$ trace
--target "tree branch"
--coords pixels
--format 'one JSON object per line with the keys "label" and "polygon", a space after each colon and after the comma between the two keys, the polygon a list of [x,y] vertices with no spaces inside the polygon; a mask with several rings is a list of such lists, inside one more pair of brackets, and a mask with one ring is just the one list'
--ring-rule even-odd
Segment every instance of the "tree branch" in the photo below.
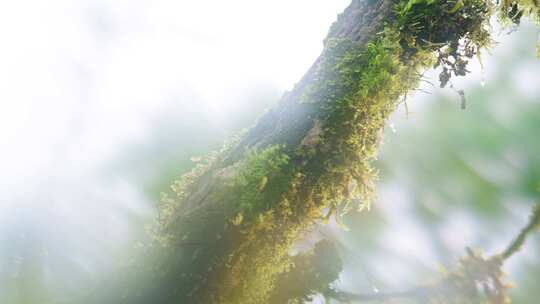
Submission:
{"label": "tree branch", "polygon": [[540,226],[540,203],[538,203],[533,209],[528,223],[520,232],[516,237],[500,255],[504,260],[508,259],[513,255],[520,250],[525,242],[527,237],[536,229]]}
{"label": "tree branch", "polygon": [[477,286],[481,285],[484,289],[479,292],[491,302],[495,304],[502,303],[507,299],[506,292],[508,286],[502,282],[502,273],[501,268],[506,260],[521,249],[524,244],[527,237],[536,229],[540,226],[540,202],[533,209],[528,223],[502,253],[495,255],[490,258],[485,259],[479,254],[467,248],[467,256],[461,260],[456,269],[449,273],[446,277],[434,284],[414,287],[405,291],[395,292],[367,293],[353,293],[337,290],[331,288],[324,292],[325,296],[346,303],[353,301],[385,301],[402,298],[427,300],[433,297],[439,297],[444,294],[450,298],[457,297],[461,297],[465,292],[465,298],[479,296]]}

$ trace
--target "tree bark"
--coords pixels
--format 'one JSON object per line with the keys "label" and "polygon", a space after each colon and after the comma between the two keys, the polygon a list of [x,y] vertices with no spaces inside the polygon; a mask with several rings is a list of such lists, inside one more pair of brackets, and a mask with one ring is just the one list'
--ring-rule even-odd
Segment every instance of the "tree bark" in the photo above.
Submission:
{"label": "tree bark", "polygon": [[[293,241],[300,237],[303,231],[323,216],[324,209],[330,207],[323,203],[322,195],[317,193],[318,184],[327,172],[321,165],[331,156],[315,157],[306,153],[294,153],[311,145],[318,145],[317,139],[313,138],[313,143],[308,142],[310,137],[319,137],[321,132],[320,114],[328,104],[320,100],[304,100],[312,88],[327,71],[321,68],[324,52],[291,91],[285,93],[275,108],[268,110],[232,149],[222,154],[196,182],[190,195],[182,200],[181,205],[166,226],[168,232],[175,236],[172,241],[176,253],[189,257],[186,266],[182,263],[174,268],[173,275],[169,280],[179,287],[168,291],[177,290],[169,298],[192,303],[264,303],[272,293],[273,279],[287,267],[288,251]],[[299,180],[302,193],[296,196],[296,206],[291,206],[296,217],[265,219],[278,226],[272,229],[258,228],[246,228],[233,225],[230,221],[238,214],[236,208],[229,209],[222,206],[233,205],[236,198],[225,194],[232,191],[222,184],[234,183],[234,176],[244,169],[246,159],[251,151],[261,151],[274,146],[284,147],[282,153],[289,156],[292,167],[314,168]],[[334,39],[350,40],[357,48],[364,48],[383,28],[383,22],[391,17],[394,2],[387,0],[371,2],[354,0],[341,15],[326,39],[325,44]],[[183,244],[177,237],[180,231],[196,231],[198,241],[213,240],[211,247],[214,253],[191,260],[198,250],[208,250],[203,244]],[[284,196],[292,190],[286,186],[279,194],[264,199],[277,207]],[[349,173],[338,173],[334,178],[341,185]],[[177,275],[183,271],[194,275],[185,280],[179,279]],[[377,138],[382,126],[377,126],[368,136]],[[335,198],[343,197],[344,187],[337,187]],[[268,176],[268,184],[283,176]],[[198,282],[193,277],[202,272]],[[208,271],[208,265],[215,265]],[[209,223],[198,226],[202,222]]]}

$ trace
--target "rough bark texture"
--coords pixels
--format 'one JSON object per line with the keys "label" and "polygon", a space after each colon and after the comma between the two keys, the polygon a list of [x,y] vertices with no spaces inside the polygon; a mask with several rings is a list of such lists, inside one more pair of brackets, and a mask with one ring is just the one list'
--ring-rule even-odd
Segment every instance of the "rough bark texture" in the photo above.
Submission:
{"label": "rough bark texture", "polygon": [[[298,146],[313,126],[320,110],[314,102],[302,102],[302,98],[309,86],[315,84],[315,78],[320,70],[320,56],[291,92],[287,92],[282,98],[277,107],[268,111],[248,133],[228,159],[230,161],[237,161],[242,155],[245,150],[251,147],[264,147],[275,144],[286,144],[291,147]],[[324,42],[334,39],[345,39],[357,43],[358,47],[364,47],[383,27],[383,23],[391,17],[394,1],[386,0],[377,1],[371,4],[367,1],[361,0],[354,0],[339,17],[338,21],[334,24]]]}

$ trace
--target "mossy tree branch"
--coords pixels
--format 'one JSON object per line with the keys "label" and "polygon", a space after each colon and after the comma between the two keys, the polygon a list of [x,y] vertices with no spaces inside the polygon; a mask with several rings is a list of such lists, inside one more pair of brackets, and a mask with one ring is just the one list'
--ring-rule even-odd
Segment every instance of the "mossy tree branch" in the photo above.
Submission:
{"label": "mossy tree branch", "polygon": [[[159,252],[148,275],[156,285],[134,297],[119,299],[115,303],[269,303],[280,283],[276,281],[295,269],[294,258],[288,255],[294,242],[303,236],[313,224],[323,221],[340,209],[369,206],[373,193],[373,185],[376,175],[370,164],[376,153],[386,120],[398,105],[399,98],[417,87],[422,71],[433,66],[442,66],[441,84],[453,75],[465,75],[467,62],[491,42],[487,24],[496,7],[488,0],[354,0],[329,30],[322,54],[292,91],[285,94],[276,108],[269,111],[242,137],[221,152],[212,154],[172,186],[176,197],[164,197],[159,226],[155,229],[156,239],[166,247]],[[516,22],[525,14],[538,15],[538,9],[529,0],[503,1],[501,15]],[[517,18],[514,13],[514,3],[522,14]],[[291,295],[290,301],[301,301]]]}

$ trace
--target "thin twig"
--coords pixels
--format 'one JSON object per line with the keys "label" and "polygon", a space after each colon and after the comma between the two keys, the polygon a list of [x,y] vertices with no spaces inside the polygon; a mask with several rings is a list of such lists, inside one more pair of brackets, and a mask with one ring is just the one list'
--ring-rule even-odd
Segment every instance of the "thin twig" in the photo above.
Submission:
{"label": "thin twig", "polygon": [[525,242],[527,237],[531,233],[540,226],[540,203],[538,203],[533,210],[528,223],[520,232],[519,234],[504,251],[500,255],[505,261],[514,254],[519,251]]}
{"label": "thin twig", "polygon": [[[333,289],[329,289],[325,292],[325,296],[344,302],[357,301],[383,301],[400,298],[417,299],[426,299],[431,294],[435,293],[439,289],[444,289],[444,284],[448,279],[442,280],[439,284],[414,287],[405,291],[397,292],[365,293],[351,293]],[[533,209],[529,222],[520,232],[517,236],[502,253],[484,261],[496,261],[501,267],[503,262],[521,249],[527,238],[530,233],[540,226],[540,202]],[[469,256],[474,256],[473,252],[469,250]]]}

